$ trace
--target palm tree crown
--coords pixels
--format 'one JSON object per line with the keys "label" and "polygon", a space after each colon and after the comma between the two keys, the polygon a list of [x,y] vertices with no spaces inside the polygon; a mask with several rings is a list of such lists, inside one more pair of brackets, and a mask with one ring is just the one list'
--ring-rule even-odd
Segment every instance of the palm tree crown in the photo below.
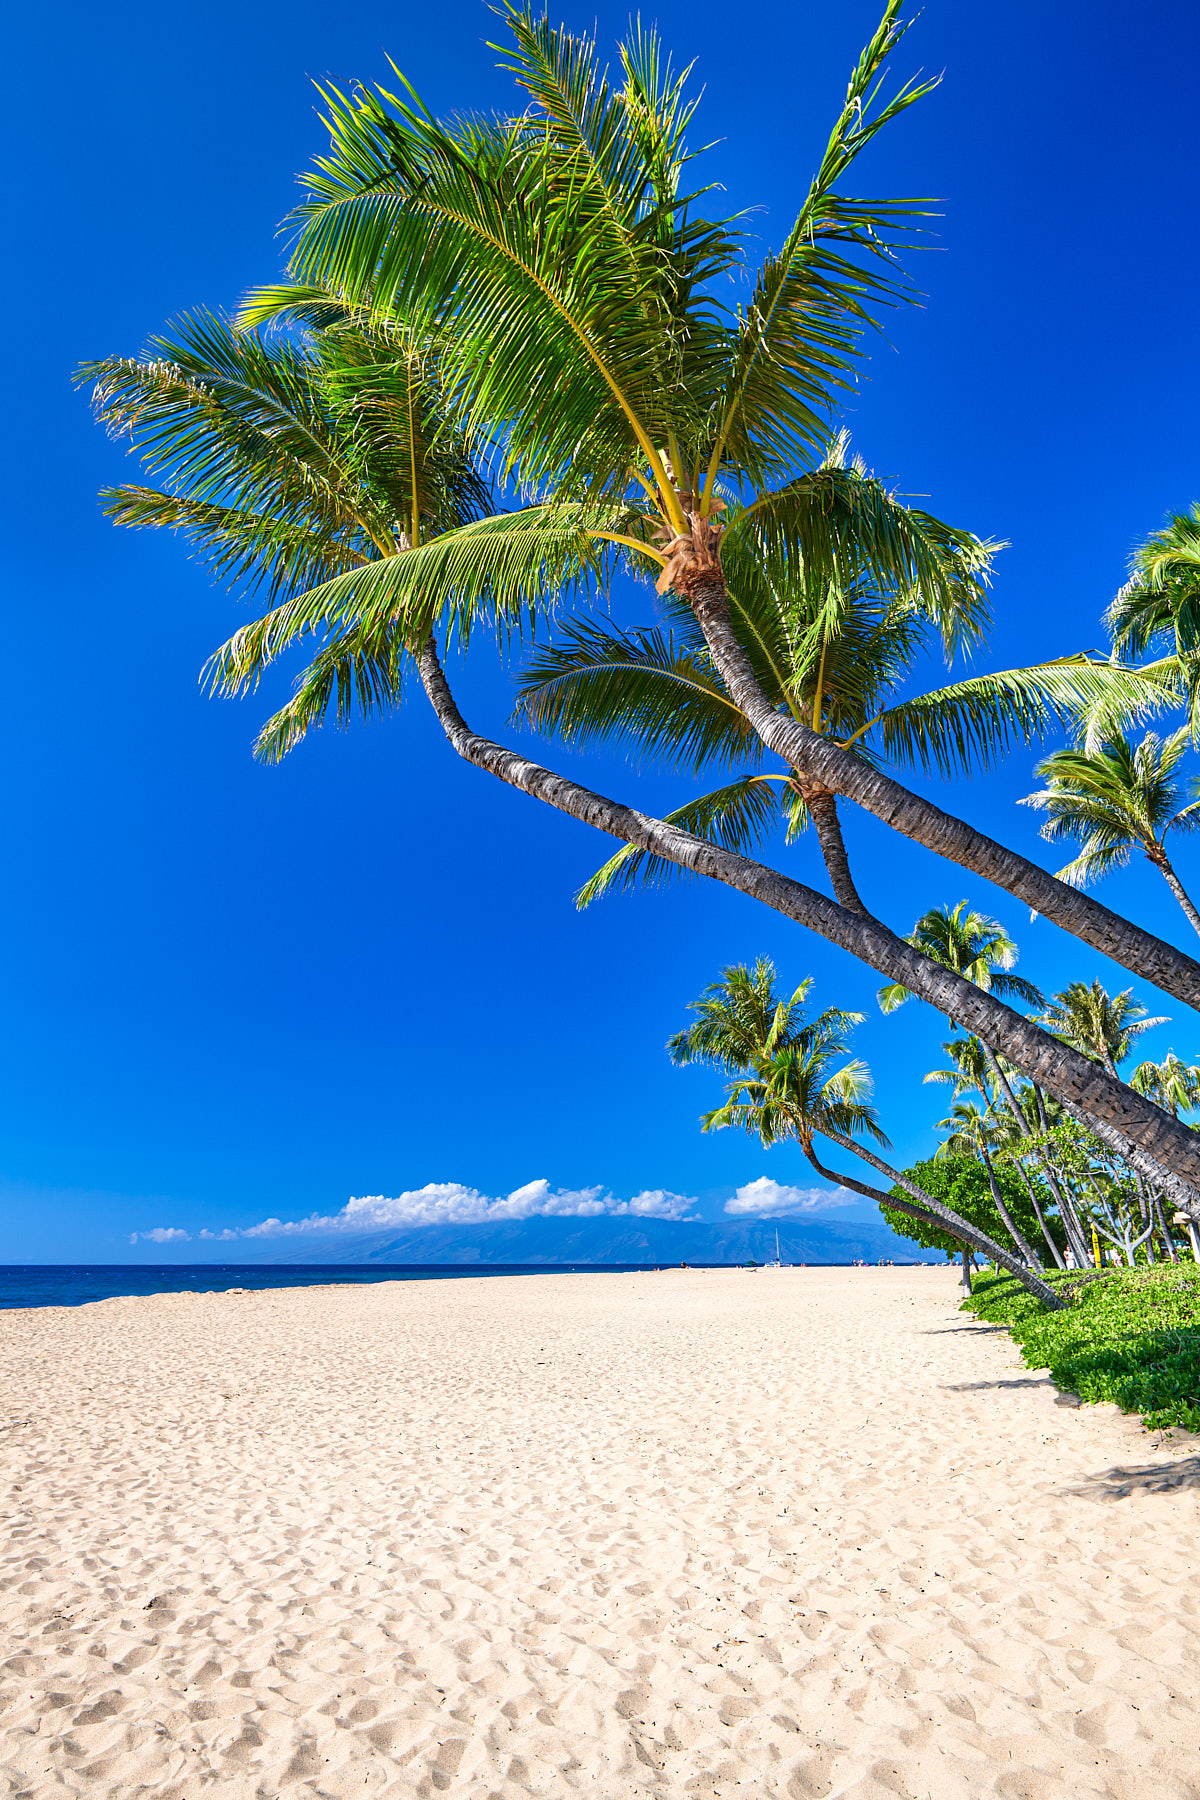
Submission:
{"label": "palm tree crown", "polygon": [[866,1133],[882,1144],[888,1143],[868,1102],[870,1079],[865,1064],[855,1060],[834,1067],[847,1054],[847,1035],[864,1015],[832,1007],[809,1019],[802,1006],[812,981],[806,979],[787,1001],[776,996],[774,964],[760,958],[752,968],[742,965],[727,968],[692,1006],[697,1022],[670,1038],[667,1050],[678,1067],[696,1062],[721,1068],[736,1077],[727,1087],[727,1104],[703,1116],[705,1131],[739,1126],[768,1145],[791,1136],[810,1152],[814,1134],[827,1127],[850,1136]]}
{"label": "palm tree crown", "polygon": [[1170,1049],[1161,1062],[1146,1061],[1138,1066],[1130,1079],[1130,1085],[1176,1116],[1200,1108],[1200,1065],[1188,1065]]}
{"label": "palm tree crown", "polygon": [[1168,1021],[1166,1017],[1149,1017],[1144,1006],[1134,999],[1130,988],[1110,996],[1097,978],[1090,985],[1076,980],[1054,996],[1040,1016],[1046,1028],[1084,1053],[1102,1062],[1115,1078],[1117,1066],[1127,1058],[1138,1038],[1147,1032]]}
{"label": "palm tree crown", "polygon": [[1200,822],[1200,800],[1184,804],[1176,772],[1192,737],[1191,727],[1185,726],[1163,739],[1151,731],[1134,747],[1124,735],[1114,734],[1097,749],[1078,748],[1056,751],[1039,763],[1037,772],[1046,780],[1045,788],[1021,801],[1048,814],[1040,834],[1049,842],[1073,839],[1083,844],[1079,855],[1057,872],[1058,878],[1080,887],[1128,862],[1133,849],[1138,846],[1167,880],[1193,926],[1200,932],[1200,916],[1180,883],[1165,849],[1166,833],[1193,831]]}
{"label": "palm tree crown", "polygon": [[[423,361],[381,334],[353,326],[270,341],[202,313],[184,319],[137,358],[112,357],[83,367],[79,378],[92,382],[94,410],[115,437],[129,437],[159,486],[123,485],[102,493],[105,510],[119,525],[181,529],[190,535],[218,575],[250,592],[265,588],[278,605],[239,632],[209,666],[213,687],[251,686],[296,633],[288,622],[314,588],[385,565],[403,550],[487,516],[492,498],[463,437],[447,423],[445,402]],[[276,761],[335,705],[339,720],[396,704],[409,645],[401,622],[384,617],[328,621],[317,656],[297,680],[295,698],[265,725],[255,745],[260,758]]]}
{"label": "palm tree crown", "polygon": [[[921,915],[907,941],[935,961],[1002,999],[1018,998],[1034,1005],[1043,999],[1035,984],[1011,973],[1018,955],[1017,946],[998,921],[973,910],[965,899],[953,907],[936,907]],[[888,1014],[912,997],[910,989],[895,981],[880,988],[877,995],[882,1010]]]}

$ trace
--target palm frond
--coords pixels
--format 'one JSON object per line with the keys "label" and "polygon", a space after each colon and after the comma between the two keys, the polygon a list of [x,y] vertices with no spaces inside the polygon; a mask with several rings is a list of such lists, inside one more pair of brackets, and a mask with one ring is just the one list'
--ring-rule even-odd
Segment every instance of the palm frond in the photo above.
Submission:
{"label": "palm frond", "polygon": [[[695,799],[664,816],[666,821],[739,853],[747,853],[779,821],[781,801],[777,777],[749,776]],[[658,886],[690,874],[660,857],[627,845],[606,863],[578,891],[575,904],[581,910],[608,892],[630,889],[639,885]]]}
{"label": "palm frond", "polygon": [[628,743],[644,758],[667,756],[679,765],[697,770],[710,761],[734,759],[756,766],[761,757],[762,745],[714,673],[697,626],[689,613],[680,637],[657,630],[617,631],[598,621],[568,621],[551,645],[541,647],[522,671],[517,688],[516,721],[573,744]]}
{"label": "palm frond", "polygon": [[1101,697],[1111,706],[1119,703],[1126,717],[1143,716],[1163,705],[1163,686],[1157,675],[1076,654],[1035,666],[968,678],[885,709],[872,723],[866,742],[877,736],[884,756],[949,775],[989,766],[1018,742],[1027,743],[1053,729],[1071,725]]}

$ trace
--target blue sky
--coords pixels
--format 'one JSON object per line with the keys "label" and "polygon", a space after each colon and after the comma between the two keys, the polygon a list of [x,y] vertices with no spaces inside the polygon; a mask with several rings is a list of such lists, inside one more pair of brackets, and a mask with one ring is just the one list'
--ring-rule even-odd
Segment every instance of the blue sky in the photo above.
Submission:
{"label": "blue sky", "polygon": [[[611,846],[456,762],[417,701],[394,720],[318,737],[275,771],[250,760],[254,729],[287,683],[238,705],[202,699],[195,678],[205,655],[246,615],[174,538],[116,532],[98,514],[96,488],[135,470],[95,427],[68,377],[81,358],[135,349],[174,312],[224,306],[278,269],[277,222],[293,201],[293,175],[322,144],[309,78],[383,78],[389,51],[435,109],[506,106],[510,90],[483,42],[497,23],[473,0],[427,8],[291,6],[283,16],[209,0],[204,6],[24,9],[8,108],[13,309],[5,464],[8,687],[4,711],[3,1260],[123,1259],[132,1233],[163,1225],[195,1233],[340,1211],[352,1195],[398,1195],[442,1183],[500,1197],[542,1178],[555,1190],[694,1196],[707,1217],[756,1180],[811,1187],[799,1153],[697,1132],[714,1079],[670,1069],[661,1046],[721,964],[768,952],[789,980],[815,976],[814,999],[868,1011],[858,1042],[899,1155],[928,1152],[939,1092],[920,1087],[945,1028],[922,1006],[880,1020],[871,972],[741,897],[697,885],[574,911],[571,895]],[[1003,9],[931,0],[898,55],[898,69],[945,70],[944,85],[880,141],[868,169],[873,190],[945,196],[935,245],[914,264],[926,303],[897,317],[846,420],[870,465],[952,521],[1012,542],[998,566],[992,667],[1103,643],[1098,619],[1138,538],[1198,495],[1192,59],[1193,7],[1021,0]],[[870,3],[763,5],[746,14],[673,0],[652,13],[707,89],[697,129],[732,205],[753,207],[765,247],[785,233],[876,8]],[[924,906],[965,896],[1003,918],[1022,943],[1022,971],[1045,986],[1118,971],[999,893],[853,815],[846,826],[866,901],[904,931]],[[1019,754],[992,777],[953,785],[950,802],[986,830],[1054,863],[1014,799],[1031,788],[1032,754]],[[592,783],[648,807],[677,805],[687,785],[610,758],[577,759]],[[507,675],[481,651],[459,677],[463,709],[479,728],[501,733],[510,702]],[[1103,898],[1179,942],[1186,927],[1149,871],[1107,882]],[[568,23],[614,41],[628,8],[559,8]],[[1153,1010],[1177,1014],[1149,1047],[1200,1050],[1180,1008],[1144,992]],[[815,880],[816,847],[802,842],[782,864]]]}

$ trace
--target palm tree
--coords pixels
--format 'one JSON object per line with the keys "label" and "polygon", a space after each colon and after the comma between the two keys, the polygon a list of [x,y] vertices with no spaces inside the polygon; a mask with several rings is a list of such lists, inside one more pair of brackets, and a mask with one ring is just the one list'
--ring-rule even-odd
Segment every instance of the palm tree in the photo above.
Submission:
{"label": "palm tree", "polygon": [[1076,980],[1054,996],[1041,1015],[1046,1027],[1082,1052],[1099,1060],[1114,1080],[1119,1079],[1118,1065],[1127,1059],[1139,1037],[1169,1020],[1165,1017],[1148,1017],[1146,1008],[1133,998],[1131,988],[1111,996],[1096,978],[1090,985]]}
{"label": "palm tree", "polygon": [[993,1203],[1020,1255],[1029,1266],[1040,1270],[1042,1265],[1007,1207],[996,1175],[992,1152],[997,1140],[995,1121],[990,1110],[982,1111],[974,1102],[959,1100],[953,1105],[949,1116],[936,1124],[935,1129],[948,1134],[941,1148],[947,1154],[973,1155],[981,1164],[986,1172]]}
{"label": "palm tree", "polygon": [[[1070,711],[1092,671],[1081,657],[964,679],[927,693],[898,697],[920,657],[937,648],[948,656],[979,644],[989,619],[984,584],[993,547],[898,502],[849,450],[842,432],[811,479],[825,489],[827,509],[842,515],[838,580],[815,584],[781,545],[752,525],[726,531],[723,554],[729,604],[759,683],[777,707],[873,765],[896,760],[949,775],[984,766],[1016,738],[1027,740]],[[576,745],[626,744],[641,758],[665,758],[696,773],[716,764],[725,776],[720,785],[667,815],[674,823],[743,851],[784,820],[789,842],[812,822],[838,902],[854,911],[865,911],[848,865],[835,792],[798,769],[761,770],[765,748],[723,683],[690,605],[670,592],[664,598],[668,627],[621,630],[594,620],[569,621],[526,667],[519,688],[517,719]],[[673,867],[627,846],[601,868],[580,892],[583,905],[613,887],[670,877]],[[917,579],[900,584],[885,548],[899,537],[919,552]]]}
{"label": "palm tree", "polygon": [[[925,89],[911,87],[882,105],[877,80],[900,31],[899,0],[893,0],[859,64],[819,172],[783,250],[760,267],[751,306],[735,315],[722,310],[715,285],[745,254],[735,226],[702,216],[684,138],[692,109],[653,36],[637,29],[623,49],[623,79],[613,86],[598,74],[592,47],[514,11],[512,67],[529,103],[516,118],[439,123],[414,98],[327,93],[332,147],[310,179],[289,284],[256,297],[244,322],[291,318],[319,330],[367,322],[406,361],[418,353],[448,407],[447,426],[490,448],[501,472],[530,504],[428,535],[401,555],[374,556],[284,599],[220,650],[210,673],[220,691],[240,692],[298,637],[325,632],[333,644],[403,644],[454,750],[476,766],[624,841],[753,894],[993,1037],[1013,1061],[1127,1129],[1156,1168],[1161,1160],[1200,1181],[1200,1156],[1189,1132],[983,994],[930,964],[883,926],[735,853],[597,795],[469,730],[445,681],[430,628],[441,618],[462,629],[481,616],[507,625],[569,594],[598,591],[620,558],[689,604],[732,700],[784,765],[876,811],[897,829],[988,874],[1048,915],[1186,998],[1200,998],[1200,966],[947,815],[767,702],[730,627],[723,557],[740,533],[755,533],[791,556],[813,592],[836,593],[854,563],[852,534],[820,474],[834,397],[853,380],[860,331],[904,291],[893,259],[916,215],[911,205],[850,199],[839,186],[860,151]],[[874,555],[905,585],[953,609],[952,585],[915,539],[896,533]],[[1080,697],[1137,710],[1174,681],[1097,664],[1074,674]]]}
{"label": "palm tree", "polygon": [[[990,1059],[979,1039],[973,1035],[943,1043],[942,1047],[954,1066],[930,1071],[923,1078],[925,1083],[951,1084],[955,1101],[975,1090],[987,1101],[996,1141],[1003,1142],[1007,1155],[1026,1189],[1040,1229],[1051,1254],[1060,1267],[1064,1266],[1060,1249],[1045,1219],[1036,1185],[1025,1169],[1023,1157],[1029,1150],[1030,1140],[1042,1130],[1033,1087],[1014,1094],[1011,1089],[1001,1110],[1001,1090],[995,1074],[1004,1067],[1000,1059]],[[1086,1254],[1083,1237],[1048,1160],[1034,1151],[1035,1158],[1051,1188],[1070,1246],[1079,1259]],[[1002,1070],[1010,1082],[1018,1072],[1010,1068]]]}
{"label": "palm tree", "polygon": [[[1130,1078],[1130,1085],[1176,1117],[1200,1107],[1200,1065],[1188,1065],[1170,1049],[1160,1063],[1149,1061],[1141,1063]],[[1170,1259],[1178,1262],[1178,1253],[1166,1218],[1161,1196],[1156,1190],[1152,1190],[1161,1230]],[[1200,1237],[1194,1220],[1184,1215],[1194,1261],[1200,1264]]]}
{"label": "palm tree", "polygon": [[[125,484],[103,492],[104,510],[116,523],[130,527],[183,529],[199,546],[217,575],[250,594],[264,588],[283,608],[335,577],[391,561],[420,542],[491,513],[491,495],[420,359],[360,328],[271,342],[200,313],[153,340],[141,358],[114,357],[83,366],[80,378],[92,382],[95,411],[115,438],[130,437],[159,486]],[[261,760],[276,761],[325,717],[332,703],[339,722],[397,704],[408,650],[402,627],[394,618],[347,622],[331,630],[296,684],[294,698],[264,726],[254,747]],[[255,667],[260,671],[275,652],[265,628]]]}
{"label": "palm tree", "polygon": [[[1018,957],[1017,945],[999,922],[970,908],[965,899],[952,908],[948,906],[931,908],[918,919],[907,941],[935,961],[958,974],[977,987],[1005,999],[1016,998],[1031,1004],[1041,1004],[1042,994],[1034,984],[1010,972]],[[887,1015],[912,997],[912,991],[898,983],[888,983],[877,992],[880,1008]]]}
{"label": "palm tree", "polygon": [[1137,657],[1156,647],[1174,655],[1185,677],[1192,732],[1200,722],[1200,503],[1195,503],[1187,514],[1173,514],[1164,528],[1152,534],[1133,552],[1129,579],[1107,610],[1106,621],[1116,654]]}
{"label": "palm tree", "polygon": [[1049,842],[1074,839],[1083,844],[1080,854],[1057,873],[1057,878],[1081,887],[1112,870],[1126,865],[1135,846],[1160,871],[1193,928],[1200,934],[1200,914],[1185,890],[1167,854],[1164,842],[1168,831],[1191,832],[1200,821],[1200,799],[1183,805],[1178,783],[1172,778],[1193,733],[1186,725],[1163,740],[1151,731],[1134,747],[1124,735],[1114,735],[1098,749],[1077,748],[1055,751],[1037,766],[1047,787],[1021,801],[1049,814],[1040,834]]}
{"label": "palm tree", "polygon": [[1200,1108],[1200,1065],[1188,1065],[1170,1049],[1161,1062],[1146,1061],[1138,1065],[1130,1079],[1130,1085],[1151,1098],[1174,1116]]}
{"label": "palm tree", "polygon": [[[678,1067],[696,1063],[720,1068],[732,1076],[725,1105],[703,1116],[705,1131],[739,1126],[767,1146],[787,1138],[797,1140],[813,1168],[825,1178],[944,1230],[1006,1267],[1047,1305],[1056,1308],[1063,1304],[1036,1271],[1032,1258],[1023,1262],[877,1156],[859,1140],[868,1136],[885,1147],[888,1141],[869,1102],[870,1074],[862,1061],[846,1061],[848,1032],[863,1015],[832,1008],[808,1020],[802,1008],[811,982],[805,981],[787,1001],[776,997],[774,964],[761,958],[752,969],[742,965],[727,968],[690,1009],[698,1015],[695,1023],[671,1037],[667,1050]],[[867,1163],[912,1197],[904,1203],[856,1178],[831,1171],[818,1159],[814,1139],[826,1136]]]}
{"label": "palm tree", "polygon": [[[892,0],[857,65],[819,170],[783,247],[756,271],[749,305],[730,316],[713,283],[743,265],[744,239],[732,221],[704,218],[697,204],[711,189],[685,190],[694,159],[684,140],[694,109],[653,35],[638,28],[621,47],[623,80],[613,85],[597,69],[594,48],[511,4],[508,63],[527,99],[517,118],[439,123],[412,93],[325,91],[331,146],[307,178],[308,198],[295,212],[294,286],[263,290],[246,309],[251,320],[326,304],[327,291],[422,333],[433,328],[463,413],[493,436],[514,479],[537,498],[514,538],[507,571],[532,605],[545,601],[547,559],[561,568],[565,539],[614,542],[690,605],[728,691],[759,737],[787,767],[875,812],[896,828],[1003,885],[1072,931],[1200,999],[1199,968],[914,794],[770,703],[731,624],[722,543],[751,520],[799,561],[807,555],[815,508],[808,459],[828,444],[830,400],[851,383],[863,330],[908,292],[897,263],[917,224],[916,203],[849,198],[840,186],[859,154],[934,83],[910,84],[884,104],[878,86],[902,32],[901,0]],[[397,581],[342,584],[336,602],[392,607],[419,572]],[[1095,680],[1135,701],[1140,689],[1111,670]],[[907,545],[890,545],[900,580],[913,578]]]}
{"label": "palm tree", "polygon": [[[974,986],[1004,999],[1019,999],[1031,1004],[1040,1004],[1043,997],[1034,984],[1010,972],[1018,957],[1016,944],[998,921],[972,910],[965,899],[956,906],[930,909],[919,918],[907,941],[932,960],[952,970]],[[982,1033],[976,1037],[997,1090],[1002,1093],[1016,1127],[1028,1136],[1031,1132],[996,1049]],[[913,996],[905,984],[892,982],[881,987],[877,996],[882,1012],[891,1013]],[[951,1029],[957,1028],[957,1020],[950,1018]]]}

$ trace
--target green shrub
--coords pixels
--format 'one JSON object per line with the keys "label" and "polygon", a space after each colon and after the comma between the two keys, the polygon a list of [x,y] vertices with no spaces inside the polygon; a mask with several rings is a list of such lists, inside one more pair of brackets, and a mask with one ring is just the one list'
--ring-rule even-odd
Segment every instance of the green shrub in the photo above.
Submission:
{"label": "green shrub", "polygon": [[1070,1289],[1072,1305],[1060,1313],[1048,1313],[1010,1275],[982,1275],[963,1307],[985,1320],[1009,1327],[1028,1367],[1048,1367],[1055,1384],[1089,1402],[1112,1402],[1127,1412],[1140,1412],[1148,1429],[1178,1427],[1200,1432],[1200,1269],[1193,1264],[1108,1271],[1095,1279],[1083,1279],[1078,1271],[1048,1275],[1050,1282]]}

